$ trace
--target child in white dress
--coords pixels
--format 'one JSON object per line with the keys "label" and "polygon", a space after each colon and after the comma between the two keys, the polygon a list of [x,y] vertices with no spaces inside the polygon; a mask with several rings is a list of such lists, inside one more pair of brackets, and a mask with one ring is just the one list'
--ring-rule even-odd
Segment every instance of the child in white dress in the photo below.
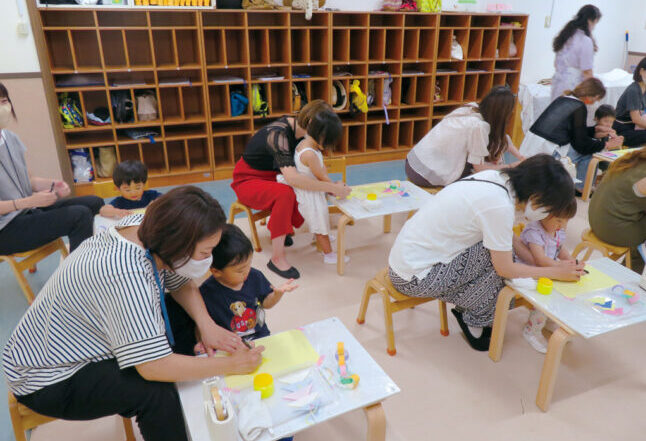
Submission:
{"label": "child in white dress", "polygon": [[[315,236],[317,244],[324,253],[324,263],[337,264],[337,254],[332,250],[330,238],[330,224],[327,198],[325,192],[306,190],[294,187],[299,211],[307,223],[311,231]],[[298,145],[295,151],[294,159],[297,171],[302,174],[320,181],[332,182],[328,175],[323,160],[322,151],[324,147],[308,134]],[[350,260],[346,255],[345,260]]]}

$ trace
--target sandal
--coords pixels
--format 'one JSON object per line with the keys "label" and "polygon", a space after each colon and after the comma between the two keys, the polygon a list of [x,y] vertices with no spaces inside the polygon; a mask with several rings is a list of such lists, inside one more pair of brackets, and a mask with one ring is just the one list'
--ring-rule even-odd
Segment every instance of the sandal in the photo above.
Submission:
{"label": "sandal", "polygon": [[463,313],[454,308],[450,310],[453,313],[467,340],[467,341],[472,348],[478,351],[488,351],[490,343],[491,333],[492,329],[490,325],[482,328],[482,335],[478,337],[473,336],[467,324],[463,321],[462,314]]}
{"label": "sandal", "polygon": [[287,270],[281,270],[275,266],[275,264],[270,260],[267,264],[268,269],[272,271],[282,277],[286,279],[296,279],[300,278],[300,274],[296,268],[292,266]]}

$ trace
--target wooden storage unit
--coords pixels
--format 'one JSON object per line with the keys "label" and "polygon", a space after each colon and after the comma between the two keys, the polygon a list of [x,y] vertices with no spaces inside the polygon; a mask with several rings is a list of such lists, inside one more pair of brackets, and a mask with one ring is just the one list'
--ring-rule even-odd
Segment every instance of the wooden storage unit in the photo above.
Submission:
{"label": "wooden storage unit", "polygon": [[[233,10],[58,8],[51,6],[32,11],[35,29],[41,31],[40,53],[46,85],[52,85],[50,101],[65,92],[74,97],[83,116],[83,126],[64,130],[57,114],[52,115],[61,144],[59,149],[66,158],[68,149],[86,148],[96,165],[101,147],[115,148],[118,159],[140,159],[149,166],[152,187],[230,177],[236,161],[241,157],[245,144],[255,131],[284,114],[294,114],[298,110],[291,93],[295,87],[306,101],[320,98],[330,102],[334,79],[340,81],[347,90],[355,79],[372,98],[367,114],[350,115],[349,105],[337,110],[343,125],[343,136],[331,155],[347,155],[349,164],[401,158],[443,117],[463,103],[480,100],[493,85],[509,85],[514,92],[518,90],[528,16],[518,15],[451,13],[435,14],[383,12],[315,12],[311,21],[306,21],[302,12]],[[252,88],[257,85],[268,104],[268,115],[255,115],[250,103],[243,112],[236,112],[230,97],[241,94],[251,101]],[[136,111],[138,94],[152,92],[157,97],[158,117],[152,121],[140,121]],[[135,111],[131,121],[116,121],[110,104],[114,95],[126,93],[134,103]],[[101,126],[91,125],[86,114],[100,107],[108,107],[112,123]],[[462,46],[463,59],[450,57],[453,38]],[[77,78],[82,73],[87,84],[63,85],[66,80]],[[153,132],[152,136],[134,139],[132,130]],[[76,184],[78,194],[92,192],[88,184]],[[391,92],[390,102],[385,101],[389,84]]]}

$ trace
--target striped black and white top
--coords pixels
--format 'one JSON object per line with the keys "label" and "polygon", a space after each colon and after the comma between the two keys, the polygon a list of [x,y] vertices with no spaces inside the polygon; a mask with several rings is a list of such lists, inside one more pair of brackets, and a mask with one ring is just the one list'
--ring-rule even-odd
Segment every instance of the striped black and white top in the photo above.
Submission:
{"label": "striped black and white top", "polygon": [[[151,262],[146,258],[144,249],[122,237],[115,228],[140,224],[144,216],[140,214],[123,219],[117,226],[86,240],[64,260],[43,288],[17,326],[4,349],[3,366],[10,390],[16,395],[25,395],[69,378],[89,363],[115,358],[122,369],[171,355],[160,305],[160,297]],[[169,271],[161,271],[160,276],[168,291],[176,290],[190,280]]]}

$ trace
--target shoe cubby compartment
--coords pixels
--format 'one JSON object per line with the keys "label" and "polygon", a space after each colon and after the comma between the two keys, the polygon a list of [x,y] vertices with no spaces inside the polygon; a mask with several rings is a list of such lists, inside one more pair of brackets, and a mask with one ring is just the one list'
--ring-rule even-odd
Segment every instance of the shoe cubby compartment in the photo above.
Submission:
{"label": "shoe cubby compartment", "polygon": [[165,146],[169,167],[170,174],[175,174],[188,172],[190,167],[188,157],[188,150],[186,144],[186,140],[180,140],[176,141],[166,141]]}
{"label": "shoe cubby compartment", "polygon": [[457,60],[459,61],[448,61],[440,62],[436,63],[436,75],[445,75],[461,73],[465,71],[466,62]]}
{"label": "shoe cubby compartment", "polygon": [[454,14],[456,15],[448,14],[442,14],[440,17],[440,27],[442,28],[446,27],[455,28],[466,28],[469,26],[469,22],[470,16],[465,14]]}
{"label": "shoe cubby compartment", "polygon": [[401,69],[402,65],[399,63],[371,63],[368,67],[367,72],[362,69],[362,75],[367,75],[370,77],[378,76],[376,77],[388,77],[389,73],[391,76],[395,75],[401,75]]}
{"label": "shoe cubby compartment", "polygon": [[352,79],[358,77],[363,77],[367,75],[368,71],[365,64],[355,64],[351,65],[343,64],[333,65],[333,74],[332,72],[333,79]]}
{"label": "shoe cubby compartment", "polygon": [[247,16],[248,22],[248,27],[253,28],[262,28],[289,27],[289,14],[284,12],[268,13],[261,11],[250,11]]}
{"label": "shoe cubby compartment", "polygon": [[462,101],[464,84],[464,76],[458,75],[454,75],[449,77],[449,81],[448,92],[447,96],[449,102],[456,102],[454,101],[460,102]]}
{"label": "shoe cubby compartment", "polygon": [[[328,101],[330,93],[328,86],[329,82],[327,81],[310,81],[311,90],[309,96],[312,101],[317,99],[321,99],[325,101]],[[350,89],[346,89],[346,92]]]}
{"label": "shoe cubby compartment", "polygon": [[284,80],[289,79],[289,67],[285,66],[272,66],[270,67],[252,67],[250,71],[251,77],[252,82],[259,82],[280,81]]}
{"label": "shoe cubby compartment", "polygon": [[98,26],[102,28],[114,28],[119,29],[137,27],[148,27],[147,13],[143,11],[137,11],[129,10],[125,15],[123,12],[103,10],[97,10],[96,13]]}
{"label": "shoe cubby compartment", "polygon": [[498,38],[498,30],[487,30],[489,29],[483,31],[483,41],[482,45],[481,58],[492,59],[496,57],[497,46]]}
{"label": "shoe cubby compartment", "polygon": [[100,55],[98,39],[96,30],[71,30],[71,40],[74,48],[73,57],[75,64],[75,70],[83,71],[86,70],[100,70],[102,65]]}
{"label": "shoe cubby compartment", "polygon": [[398,148],[413,148],[413,121],[400,121],[399,126]]}
{"label": "shoe cubby compartment", "polygon": [[382,135],[381,124],[377,123],[375,124],[368,124],[366,127],[366,151],[377,151],[381,149],[381,137]]}
{"label": "shoe cubby compartment", "polygon": [[415,104],[422,104],[429,105],[432,101],[432,99],[434,88],[433,78],[430,76],[421,76],[417,78],[417,82],[415,94]]}
{"label": "shoe cubby compartment", "polygon": [[232,136],[218,136],[213,138],[213,152],[214,164],[216,168],[227,167],[231,167],[234,165],[233,144]]}
{"label": "shoe cubby compartment", "polygon": [[336,13],[332,15],[332,19],[333,27],[353,28],[357,28],[368,27],[369,23],[369,18],[368,14],[362,13]]}
{"label": "shoe cubby compartment", "polygon": [[492,72],[494,65],[494,60],[488,60],[486,61],[470,61],[466,63],[466,73],[481,73]]}
{"label": "shoe cubby compartment", "polygon": [[329,66],[325,65],[316,65],[312,66],[292,66],[292,79],[301,81],[316,80],[327,80],[328,74],[327,70]]}
{"label": "shoe cubby compartment", "polygon": [[[68,100],[71,100],[79,115],[82,120],[80,127],[71,127],[65,128],[66,121],[59,112],[58,116],[64,131],[76,131],[80,130],[87,125],[83,102],[81,98],[83,92],[79,92],[59,93],[57,95],[57,102],[60,104],[62,98],[66,95]],[[78,124],[78,120],[73,123]]]}
{"label": "shoe cubby compartment", "polygon": [[165,29],[163,30],[157,29],[152,31],[153,44],[156,66],[161,67],[174,68],[178,67],[178,62],[177,49],[175,43],[173,30]]}
{"label": "shoe cubby compartment", "polygon": [[310,20],[307,20],[303,11],[295,11],[290,14],[290,26],[293,28],[297,27],[308,28],[328,28],[330,14],[324,13],[314,11]]}
{"label": "shoe cubby compartment", "polygon": [[375,108],[381,108],[383,104],[383,78],[371,78],[367,80],[367,90],[364,91],[367,96],[369,109],[371,110]]}
{"label": "shoe cubby compartment", "polygon": [[369,59],[375,61],[385,61],[386,57],[386,29],[371,29],[369,35]]}
{"label": "shoe cubby compartment", "polygon": [[439,32],[437,54],[437,61],[443,60],[442,61],[451,59],[451,48],[453,32],[451,29],[441,29]]}
{"label": "shoe cubby compartment", "polygon": [[404,76],[402,78],[400,98],[400,104],[402,107],[406,106],[410,106],[415,104],[416,100],[417,76]]}
{"label": "shoe cubby compartment", "polygon": [[158,68],[157,73],[159,87],[170,87],[174,86],[197,85],[202,84],[202,71],[197,69],[188,69],[166,68],[168,69]]}
{"label": "shoe cubby compartment", "polygon": [[313,29],[309,31],[310,57],[310,63],[328,63],[330,60],[329,48],[328,44],[329,40],[328,36],[329,34],[328,30],[319,29],[319,30]]}
{"label": "shoe cubby compartment", "polygon": [[108,30],[102,29],[99,34],[101,41],[103,57],[103,62],[106,69],[126,69],[127,63],[126,52],[125,31],[121,30]]}
{"label": "shoe cubby compartment", "polygon": [[[383,109],[376,109],[372,108],[368,113],[366,117],[367,124],[380,123],[386,123],[387,121],[386,115]],[[389,113],[388,118],[394,115],[395,110],[393,110]]]}
{"label": "shoe cubby compartment", "polygon": [[418,59],[426,61],[433,61],[435,52],[437,31],[432,29],[421,29],[419,35],[419,50]]}
{"label": "shoe cubby compartment", "polygon": [[54,28],[83,27],[94,27],[96,25],[92,11],[74,11],[52,10],[45,10],[41,12],[41,19],[43,28],[49,29]]}
{"label": "shoe cubby compartment", "polygon": [[433,92],[433,100],[435,104],[442,103],[448,101],[448,95],[449,81],[450,77],[447,75],[440,76],[436,76],[435,86]]}
{"label": "shoe cubby compartment", "polygon": [[81,108],[83,112],[83,116],[87,127],[105,127],[100,125],[92,124],[87,115],[89,113],[95,113],[95,110],[101,108],[107,110],[111,116],[111,107],[108,101],[108,96],[106,90],[98,90],[96,91],[83,91],[79,92],[81,105]]}
{"label": "shoe cubby compartment", "polygon": [[195,12],[189,11],[185,12],[175,11],[170,12],[162,11],[150,11],[149,13],[150,23],[151,27],[170,27],[174,28],[185,27],[197,27],[197,17]]}
{"label": "shoe cubby compartment", "polygon": [[510,47],[512,35],[512,29],[500,29],[498,34],[497,51],[497,58],[510,58]]}
{"label": "shoe cubby compartment", "polygon": [[[527,27],[528,16],[518,15],[502,15],[500,18],[500,25],[499,23],[500,28],[508,28],[519,29],[521,30]],[[520,23],[520,26],[516,25]]]}
{"label": "shoe cubby compartment", "polygon": [[214,120],[228,120],[231,116],[230,98],[229,89],[227,85],[209,85],[209,98],[211,118]]}
{"label": "shoe cubby compartment", "polygon": [[209,144],[207,138],[191,138],[183,141],[188,152],[188,167],[190,171],[206,171],[210,170]]}
{"label": "shoe cubby compartment", "polygon": [[413,121],[413,145],[415,145],[427,134],[430,129],[429,119],[422,120],[417,120]]}
{"label": "shoe cubby compartment", "polygon": [[270,117],[279,117],[291,113],[291,100],[292,94],[290,82],[273,82],[264,85],[269,92],[267,99],[269,106],[269,113]]}
{"label": "shoe cubby compartment", "polygon": [[350,29],[334,29],[333,32],[332,44],[333,44],[332,50],[333,60],[335,62],[343,62],[350,63]]}
{"label": "shoe cubby compartment", "polygon": [[514,29],[512,33],[513,42],[516,48],[516,54],[512,56],[522,61],[523,55],[526,35],[524,30]]}
{"label": "shoe cubby compartment", "polygon": [[140,143],[144,163],[148,169],[148,177],[160,176],[168,173],[169,169],[164,147],[164,143],[160,142],[151,143],[149,142],[142,142]]}
{"label": "shoe cubby compartment", "polygon": [[126,160],[143,161],[143,157],[140,145],[136,144],[128,144],[126,145],[121,145],[117,146],[117,158],[118,162],[128,161]]}
{"label": "shoe cubby compartment", "polygon": [[481,29],[471,29],[469,32],[468,47],[468,51],[466,55],[466,59],[477,59],[481,58],[482,52],[483,41],[484,31]]}
{"label": "shoe cubby compartment", "polygon": [[128,62],[127,67],[132,69],[149,68],[153,68],[153,61],[152,56],[151,43],[148,30],[125,30],[125,34],[127,61]]}
{"label": "shoe cubby compartment", "polygon": [[[249,53],[250,63],[253,65],[262,65],[266,66],[270,64],[269,47],[269,30],[265,29],[248,30]],[[282,42],[282,44],[286,44],[286,42]]]}
{"label": "shoe cubby compartment", "polygon": [[471,28],[497,28],[499,23],[499,17],[495,15],[472,15],[471,18],[471,25],[470,23]]}
{"label": "shoe cubby compartment", "polygon": [[199,68],[201,65],[201,61],[197,31],[188,29],[183,29],[179,30],[174,30],[177,48],[181,48],[181,50],[176,49],[179,67],[183,68],[192,67]]}
{"label": "shoe cubby compartment", "polygon": [[398,142],[399,122],[395,121],[391,121],[390,124],[381,124],[381,149],[393,149],[393,150],[398,148]]}
{"label": "shoe cubby compartment", "polygon": [[348,154],[349,132],[349,127],[345,123],[342,127],[342,133],[340,138],[336,144],[333,149],[334,154]]}
{"label": "shoe cubby compartment", "polygon": [[506,75],[506,79],[505,84],[509,86],[512,91],[514,90],[518,90],[519,85],[520,75],[519,73],[509,73],[507,74]]}
{"label": "shoe cubby compartment", "polygon": [[247,144],[251,137],[251,134],[245,134],[241,135],[236,135],[232,136],[234,160],[236,162],[241,158],[245,150]]}
{"label": "shoe cubby compartment", "polygon": [[364,152],[366,145],[366,127],[363,123],[359,125],[350,125],[348,128],[348,153],[359,152]]}
{"label": "shoe cubby compartment", "polygon": [[455,38],[459,45],[461,46],[463,55],[461,59],[463,60],[468,57],[468,43],[469,31],[466,29],[454,29],[452,34]]}
{"label": "shoe cubby compartment", "polygon": [[79,90],[96,89],[105,87],[105,82],[103,74],[99,73],[95,73],[93,74],[55,74],[53,75],[56,92],[72,91]]}
{"label": "shoe cubby compartment", "polygon": [[289,64],[290,60],[289,33],[287,30],[279,30],[271,29],[268,34],[269,50],[269,58],[271,64]]}
{"label": "shoe cubby compartment", "polygon": [[232,121],[213,122],[212,127],[212,132],[214,136],[218,136],[233,135],[240,133],[251,133],[252,129],[250,120],[236,120]]}
{"label": "shoe cubby compartment", "polygon": [[225,62],[225,67],[234,67],[243,66],[249,63],[249,54],[247,38],[244,31],[227,29],[224,33],[225,41],[225,53],[226,57]]}
{"label": "shoe cubby compartment", "polygon": [[[150,142],[151,137],[157,143],[163,141],[163,133],[161,127],[157,125],[146,125],[142,124],[138,125],[131,124],[129,128],[127,124],[120,125],[116,132],[118,144],[134,144],[144,142]],[[148,132],[151,134],[143,136],[144,132]]]}
{"label": "shoe cubby compartment", "polygon": [[399,29],[386,29],[385,38],[385,60],[388,62],[399,62],[402,57],[402,53],[403,31]]}
{"label": "shoe cubby compartment", "polygon": [[492,84],[493,76],[487,73],[488,74],[479,74],[478,77],[477,102],[478,101],[482,100],[489,92],[491,88],[494,84]]}
{"label": "shoe cubby compartment", "polygon": [[310,34],[308,29],[293,29],[291,32],[291,56],[292,64],[306,64],[310,63]]}
{"label": "shoe cubby compartment", "polygon": [[181,121],[203,121],[205,117],[203,95],[202,87],[178,87],[181,106]]}
{"label": "shoe cubby compartment", "polygon": [[375,12],[370,14],[370,20],[369,24],[370,28],[377,28],[381,27],[388,28],[401,28],[404,24],[404,14],[399,14],[379,13]]}
{"label": "shoe cubby compartment", "polygon": [[53,72],[70,71],[76,71],[72,54],[71,43],[67,31],[49,30],[45,32],[45,38],[47,43],[50,65]]}
{"label": "shoe cubby compartment", "polygon": [[465,79],[463,97],[463,101],[468,102],[476,101],[477,97],[478,75],[474,74],[466,74]]}
{"label": "shoe cubby compartment", "polygon": [[404,50],[403,57],[404,61],[409,61],[414,62],[418,60],[420,43],[419,36],[420,38],[420,33],[419,29],[406,29],[404,32]]}
{"label": "shoe cubby compartment", "polygon": [[429,119],[430,115],[430,108],[426,107],[416,107],[414,108],[400,109],[399,121],[421,120],[425,120]]}
{"label": "shoe cubby compartment", "polygon": [[350,29],[350,62],[366,62],[368,54],[368,31],[364,29]]}
{"label": "shoe cubby compartment", "polygon": [[506,74],[504,73],[494,73],[492,86],[504,86],[506,83]]}
{"label": "shoe cubby compartment", "polygon": [[212,28],[243,28],[245,25],[245,16],[244,12],[238,12],[226,11],[226,13],[219,13],[224,11],[219,11],[215,13],[202,13],[202,20],[203,28],[207,29]]}
{"label": "shoe cubby compartment", "polygon": [[435,14],[425,14],[419,13],[417,14],[402,14],[404,17],[404,27],[433,28],[437,27],[438,23],[439,15]]}
{"label": "shoe cubby compartment", "polygon": [[112,129],[106,129],[104,130],[82,131],[78,131],[65,133],[66,144],[69,149],[79,148],[91,146],[98,146],[113,145],[115,141]]}
{"label": "shoe cubby compartment", "polygon": [[206,125],[203,123],[191,123],[187,122],[187,123],[179,125],[169,125],[164,128],[165,134],[165,139],[170,140],[185,139],[202,137],[206,135]]}
{"label": "shoe cubby compartment", "polygon": [[208,68],[219,67],[223,67],[228,65],[226,56],[225,31],[224,29],[204,29],[204,39],[205,61]]}
{"label": "shoe cubby compartment", "polygon": [[493,69],[496,74],[501,72],[508,73],[518,72],[520,69],[520,60],[499,60],[496,61]]}

